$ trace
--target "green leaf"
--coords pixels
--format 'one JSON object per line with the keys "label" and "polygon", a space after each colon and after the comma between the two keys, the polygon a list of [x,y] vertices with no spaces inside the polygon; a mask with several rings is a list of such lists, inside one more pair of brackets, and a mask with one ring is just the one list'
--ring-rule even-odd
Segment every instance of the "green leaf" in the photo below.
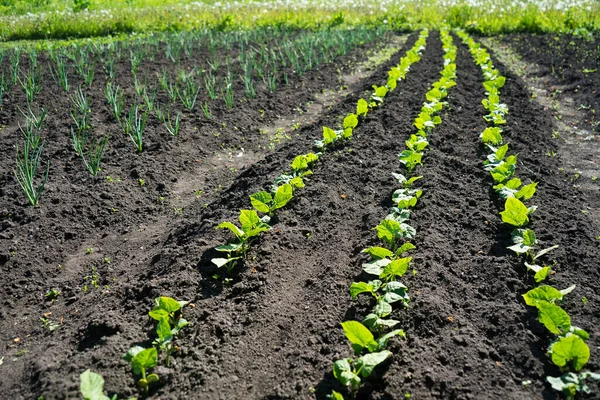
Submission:
{"label": "green leaf", "polygon": [[384,258],[382,259],[376,260],[372,262],[363,264],[362,266],[364,271],[369,274],[373,275],[380,276],[384,269],[384,267],[391,263],[391,259]]}
{"label": "green leaf", "polygon": [[357,295],[361,293],[369,293],[373,295],[374,295],[374,292],[373,285],[370,284],[365,282],[352,282],[350,289],[350,292],[352,299],[356,299]]}
{"label": "green leaf", "polygon": [[381,318],[383,318],[391,314],[392,310],[392,306],[387,302],[383,299],[380,299],[377,304],[374,310],[374,313]]}
{"label": "green leaf", "polygon": [[291,179],[289,183],[293,187],[297,188],[301,188],[305,187],[304,181],[303,181],[302,177],[296,177],[292,179]]}
{"label": "green leaf", "polygon": [[355,128],[358,124],[358,120],[357,115],[350,113],[345,118],[343,122],[343,127],[344,129],[351,128],[351,129]]}
{"label": "green leaf", "polygon": [[363,324],[368,327],[372,331],[376,331],[383,327],[392,328],[400,322],[392,319],[385,319],[379,318],[376,314],[372,313],[367,315],[363,321]]}
{"label": "green leaf", "polygon": [[228,229],[238,238],[243,236],[244,232],[237,227],[237,226],[232,223],[228,221],[224,222],[223,222],[217,226],[217,229]]}
{"label": "green leaf", "polygon": [[390,304],[394,303],[398,301],[402,301],[404,305],[407,305],[410,299],[407,293],[408,288],[400,282],[396,281],[392,281],[383,285],[382,288],[385,293],[382,300]]}
{"label": "green leaf", "polygon": [[558,367],[564,367],[567,363],[571,362],[574,370],[579,372],[588,361],[590,356],[590,352],[589,348],[582,338],[576,335],[571,335],[566,337],[562,337],[552,345],[550,349],[552,360]]}
{"label": "green leaf", "polygon": [[370,375],[375,367],[385,361],[392,354],[389,350],[384,350],[379,352],[374,352],[365,355],[359,358],[356,362],[356,370],[360,371],[360,375],[364,378],[370,376]]}
{"label": "green leaf", "polygon": [[506,183],[506,187],[507,187],[510,189],[516,190],[517,189],[521,186],[522,183],[520,179],[518,178],[513,178]]}
{"label": "green leaf", "polygon": [[291,166],[292,170],[297,171],[301,171],[308,168],[308,165],[307,160],[305,155],[299,155],[297,156],[296,156],[291,164]]}
{"label": "green leaf", "polygon": [[241,257],[234,257],[230,258],[215,258],[211,259],[211,262],[217,266],[219,268],[220,268],[231,262],[238,260]]}
{"label": "green leaf", "polygon": [[177,335],[180,330],[184,327],[190,324],[189,323],[189,322],[183,318],[179,318],[175,326],[171,331],[172,336],[173,335]]}
{"label": "green leaf", "polygon": [[535,273],[534,278],[537,283],[538,283],[546,279],[550,273],[552,269],[548,266],[546,266],[542,267],[534,264],[530,264],[526,262],[525,261],[525,265],[527,268]]}
{"label": "green leaf", "polygon": [[481,133],[480,137],[485,144],[491,144],[495,146],[498,145],[502,144],[502,137],[500,128],[496,127],[488,127]]}
{"label": "green leaf", "polygon": [[343,329],[346,336],[351,343],[354,350],[358,355],[364,347],[370,352],[376,351],[378,346],[374,339],[373,335],[368,328],[358,321],[346,321],[341,323]]}
{"label": "green leaf", "polygon": [[589,340],[589,336],[590,337],[588,332],[580,328],[573,326],[571,326],[569,332],[576,335],[580,337],[584,340]]}
{"label": "green leaf", "polygon": [[166,311],[169,313],[172,313],[177,311],[181,308],[181,304],[176,300],[172,298],[162,296],[156,299],[155,300],[155,306]]}
{"label": "green leaf", "polygon": [[508,249],[513,251],[519,254],[527,253],[531,248],[530,246],[527,246],[522,243],[518,243],[514,245],[507,247]]}
{"label": "green leaf", "polygon": [[396,259],[386,266],[380,276],[381,279],[388,281],[393,280],[397,276],[401,276],[407,271],[409,264],[413,257],[406,257],[404,258]]}
{"label": "green leaf", "polygon": [[557,335],[561,335],[569,331],[571,327],[571,321],[569,316],[561,307],[546,301],[539,301],[535,304],[539,311],[539,321],[551,332]]}
{"label": "green leaf", "polygon": [[164,319],[168,319],[169,317],[169,313],[165,310],[159,308],[155,308],[149,312],[149,316],[155,320],[160,321]]}
{"label": "green leaf", "polygon": [[508,150],[508,144],[506,144],[498,148],[495,154],[496,159],[499,160],[503,160]]}
{"label": "green leaf", "polygon": [[82,395],[85,400],[105,400],[109,399],[103,392],[104,380],[102,376],[96,373],[92,372],[89,369],[80,374],[80,390]]}
{"label": "green leaf", "polygon": [[241,224],[243,232],[251,229],[260,223],[260,218],[255,210],[240,210],[239,220]]}
{"label": "green leaf", "polygon": [[323,132],[324,142],[326,145],[335,141],[337,137],[335,131],[330,128],[326,127],[323,127]]}
{"label": "green leaf", "polygon": [[416,246],[413,244],[409,242],[406,242],[408,243],[404,243],[396,252],[396,255],[399,256],[408,251],[414,249],[416,249]]}
{"label": "green leaf", "polygon": [[372,258],[376,260],[384,258],[391,257],[395,254],[394,253],[387,249],[382,247],[378,247],[374,246],[376,247],[370,247],[366,249],[362,250],[362,252],[371,255]]}
{"label": "green leaf", "polygon": [[271,210],[269,205],[271,204],[273,200],[271,194],[265,191],[261,191],[250,195],[251,204],[257,211],[265,213],[269,213]]}
{"label": "green leaf", "polygon": [[360,377],[353,372],[348,359],[344,359],[335,361],[333,368],[333,374],[336,379],[345,386],[350,386],[351,390],[355,390],[359,387],[361,382]]}
{"label": "green leaf", "polygon": [[242,243],[228,243],[228,244],[216,246],[215,249],[217,251],[230,253],[233,252],[237,252],[242,247]]}
{"label": "green leaf", "polygon": [[537,243],[535,234],[533,230],[529,229],[516,229],[511,232],[511,238],[514,243],[521,243],[527,246],[531,246]]}
{"label": "green leaf", "polygon": [[344,399],[343,395],[338,392],[337,393],[334,389],[331,394],[328,397],[329,399],[334,400],[344,400]]}
{"label": "green leaf", "polygon": [[367,101],[361,98],[361,99],[358,100],[357,105],[357,110],[356,112],[357,116],[366,115],[368,111],[368,105]]}
{"label": "green leaf", "polygon": [[397,221],[386,219],[381,222],[376,228],[377,234],[379,238],[385,241],[390,244],[393,244],[394,239],[399,236],[399,234],[402,230],[400,225]]}
{"label": "green leaf", "polygon": [[390,339],[395,336],[400,336],[404,338],[406,338],[405,332],[401,329],[397,329],[390,332],[376,339],[379,347],[379,350],[383,350],[387,346],[389,339]]}
{"label": "green leaf", "polygon": [[530,184],[523,186],[520,190],[515,193],[515,197],[519,199],[527,200],[531,198],[535,193],[537,184],[539,183],[535,182]]}
{"label": "green leaf", "polygon": [[519,200],[510,196],[505,203],[505,210],[500,213],[502,217],[502,221],[509,224],[514,226],[521,227],[525,225],[529,222],[528,215],[528,210],[526,206]]}
{"label": "green leaf", "polygon": [[523,295],[523,297],[527,305],[537,307],[537,303],[540,301],[544,301],[552,303],[558,300],[562,300],[563,294],[558,290],[550,286],[546,285],[541,285],[529,291]]}
{"label": "green leaf", "polygon": [[539,258],[553,250],[557,249],[560,246],[556,245],[555,245],[548,248],[544,249],[539,252],[534,256],[534,260],[538,259]]}
{"label": "green leaf", "polygon": [[274,200],[274,205],[273,210],[278,209],[286,205],[293,197],[293,187],[289,184],[285,184],[280,186],[279,186],[276,192]]}
{"label": "green leaf", "polygon": [[538,283],[543,281],[547,278],[551,271],[551,269],[549,266],[545,266],[536,272],[534,276],[534,280]]}
{"label": "green leaf", "polygon": [[133,358],[131,362],[132,366],[134,370],[142,371],[156,366],[157,364],[157,352],[156,348],[151,348],[147,349],[144,349],[137,353]]}
{"label": "green leaf", "polygon": [[156,332],[159,339],[163,342],[170,341],[172,338],[172,332],[167,318],[162,318],[159,322],[156,328]]}

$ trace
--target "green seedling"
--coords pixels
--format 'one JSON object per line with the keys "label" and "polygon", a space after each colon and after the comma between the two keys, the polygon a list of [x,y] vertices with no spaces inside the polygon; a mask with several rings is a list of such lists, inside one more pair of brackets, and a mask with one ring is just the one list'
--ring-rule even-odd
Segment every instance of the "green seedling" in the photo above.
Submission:
{"label": "green seedling", "polygon": [[237,262],[240,258],[245,256],[251,241],[265,231],[269,230],[269,217],[264,218],[260,218],[255,210],[241,210],[239,217],[241,228],[232,223],[227,221],[220,224],[216,229],[229,229],[235,236],[235,241],[216,247],[215,250],[227,253],[227,258],[214,258],[210,261],[220,268],[226,266],[229,274]]}
{"label": "green seedling", "polygon": [[289,184],[283,184],[276,189],[274,194],[264,191],[258,192],[250,195],[251,204],[257,211],[272,216],[274,211],[285,206],[293,197],[293,187]]}
{"label": "green seedling", "polygon": [[349,388],[352,393],[356,393],[360,387],[361,379],[370,376],[375,367],[385,361],[392,354],[389,350],[384,350],[388,343],[389,339],[395,336],[404,336],[403,330],[395,330],[376,339],[366,326],[357,321],[346,321],[341,324],[344,330],[346,336],[350,342],[356,355],[367,352],[355,360],[351,358],[342,359],[335,362],[333,368],[333,375],[341,383]]}
{"label": "green seedling", "polygon": [[46,293],[45,295],[46,299],[52,302],[54,302],[58,297],[61,293],[62,292],[58,289],[49,289]]}
{"label": "green seedling", "polygon": [[159,381],[158,375],[153,373],[148,374],[148,370],[156,366],[157,364],[157,352],[156,348],[150,348],[146,349],[140,346],[133,346],[123,357],[126,361],[130,362],[134,375],[141,375],[141,378],[137,381],[137,385],[141,387],[145,395],[147,395],[149,391],[149,387]]}
{"label": "green seedling", "polygon": [[551,384],[552,388],[557,391],[562,392],[567,400],[574,400],[577,393],[591,394],[590,388],[585,383],[585,379],[591,379],[596,381],[600,380],[600,374],[589,372],[582,372],[578,374],[570,372],[558,377],[546,377],[547,381]]}
{"label": "green seedling", "polygon": [[168,297],[160,297],[155,300],[155,307],[149,312],[149,316],[158,322],[156,329],[157,339],[153,342],[159,350],[164,351],[166,357],[165,364],[170,367],[170,356],[174,346],[173,342],[175,337],[183,327],[189,325],[189,322],[182,317],[182,308],[190,302],[184,301],[178,301]]}

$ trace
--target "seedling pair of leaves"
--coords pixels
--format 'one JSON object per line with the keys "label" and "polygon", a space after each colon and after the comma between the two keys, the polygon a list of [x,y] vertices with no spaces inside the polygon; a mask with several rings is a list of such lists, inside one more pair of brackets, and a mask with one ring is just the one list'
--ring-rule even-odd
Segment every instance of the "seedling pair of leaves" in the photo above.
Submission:
{"label": "seedling pair of leaves", "polygon": [[414,126],[419,130],[425,131],[427,132],[431,131],[434,127],[442,122],[441,117],[437,116],[433,116],[428,112],[422,111],[414,121]]}
{"label": "seedling pair of leaves", "polygon": [[522,183],[519,178],[513,178],[505,184],[500,184],[492,186],[497,193],[501,199],[506,199],[510,197],[514,197],[521,200],[527,200],[531,198],[536,192],[537,182],[533,182],[527,185],[521,187]]}
{"label": "seedling pair of leaves", "polygon": [[402,243],[406,240],[410,240],[414,238],[416,234],[416,230],[409,225],[402,222],[398,222],[397,220],[387,218],[374,228],[376,230],[378,237],[384,241],[394,253],[399,247],[399,243]]}
{"label": "seedling pair of leaves", "polygon": [[251,205],[258,211],[266,214],[270,217],[273,215],[274,211],[285,206],[293,197],[293,187],[289,184],[283,184],[275,189],[274,193],[270,193],[265,191],[258,192],[250,195]]}
{"label": "seedling pair of leaves", "polygon": [[372,108],[376,107],[382,104],[384,100],[385,96],[386,96],[390,89],[386,86],[381,86],[373,85],[374,92],[371,94],[369,104]]}
{"label": "seedling pair of leaves", "polygon": [[355,359],[349,358],[338,360],[334,363],[333,370],[334,377],[354,393],[358,391],[361,383],[361,378],[366,378],[370,376],[376,366],[384,362],[392,353],[386,349],[389,339],[395,336],[405,336],[403,330],[395,330],[376,339],[368,328],[358,321],[346,321],[341,324],[345,334],[357,356],[364,352],[367,353]]}
{"label": "seedling pair of leaves", "polygon": [[[491,168],[489,170],[492,177],[496,183],[502,184],[506,182],[511,179],[515,172],[516,168],[517,156],[515,155],[510,155],[503,161],[498,161],[496,165],[492,166],[491,164],[486,165],[486,169]],[[494,157],[498,156],[494,153]]]}
{"label": "seedling pair of leaves", "polygon": [[308,153],[308,154],[296,156],[291,165],[292,171],[290,174],[281,174],[275,181],[276,188],[286,183],[291,185],[296,188],[301,188],[305,186],[303,178],[312,174],[312,172],[309,168],[318,160],[320,153]]}
{"label": "seedling pair of leaves", "polygon": [[323,127],[323,140],[315,140],[315,147],[322,150],[323,149],[339,140],[347,140],[351,139],[353,134],[353,130],[358,124],[358,118],[356,114],[349,113],[345,118],[343,122],[343,129],[335,131],[332,129],[327,127]]}
{"label": "seedling pair of leaves", "polygon": [[418,176],[409,178],[406,178],[403,174],[397,173],[392,173],[392,175],[398,182],[400,184],[406,189],[409,189],[413,183],[422,178],[422,176]]}
{"label": "seedling pair of leaves", "polygon": [[406,168],[409,174],[411,173],[417,165],[422,165],[422,152],[414,150],[408,149],[404,149],[398,156],[399,160]]}
{"label": "seedling pair of leaves", "polygon": [[571,320],[566,311],[556,304],[559,301],[563,300],[564,296],[571,292],[575,289],[575,285],[562,290],[559,290],[547,285],[542,285],[531,290],[523,295],[526,304],[537,308],[539,321],[551,332],[559,336],[559,338],[551,344],[548,351],[554,364],[560,367],[570,366],[576,371],[580,371],[588,361],[590,356],[590,351],[588,345],[584,342],[589,339],[589,334],[583,329],[571,325]]}
{"label": "seedling pair of leaves", "polygon": [[167,366],[170,366],[170,355],[174,347],[173,341],[181,329],[190,323],[182,317],[181,312],[182,308],[190,302],[184,301],[178,301],[168,297],[160,297],[155,300],[155,307],[149,312],[149,316],[158,322],[156,329],[157,339],[153,342],[159,349],[165,351],[166,358],[165,362]]}
{"label": "seedling pair of leaves", "polygon": [[526,226],[529,222],[529,215],[533,213],[536,209],[536,206],[527,207],[518,199],[514,197],[510,197],[506,199],[504,211],[500,212],[501,217],[503,222],[519,228]]}
{"label": "seedling pair of leaves", "polygon": [[405,142],[407,149],[415,151],[420,152],[424,151],[427,147],[429,143],[425,137],[412,134],[409,139]]}
{"label": "seedling pair of leaves", "polygon": [[412,189],[403,188],[395,190],[392,196],[392,200],[396,205],[398,209],[408,209],[416,206],[418,200],[422,194],[422,190],[418,189]]}
{"label": "seedling pair of leaves", "polygon": [[238,260],[246,254],[251,240],[260,235],[260,233],[269,230],[268,221],[271,219],[267,216],[260,218],[255,210],[241,210],[239,217],[241,228],[228,221],[222,223],[217,226],[217,229],[229,229],[235,236],[235,241],[231,242],[227,244],[215,247],[215,250],[227,253],[227,258],[213,258],[211,262],[220,268],[226,266],[230,274]]}

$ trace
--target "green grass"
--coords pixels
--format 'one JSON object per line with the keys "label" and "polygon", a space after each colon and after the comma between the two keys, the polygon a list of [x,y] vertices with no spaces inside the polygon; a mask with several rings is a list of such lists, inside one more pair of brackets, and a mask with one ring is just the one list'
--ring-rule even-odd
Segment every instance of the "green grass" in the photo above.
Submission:
{"label": "green grass", "polygon": [[[443,7],[441,0],[390,0],[378,2],[363,0],[330,0],[324,8],[317,0],[297,2],[292,0],[266,1],[259,3],[249,0],[244,0],[243,5],[233,6],[231,0],[222,0],[219,5],[212,0],[194,2],[185,0],[0,0],[0,41],[82,38],[147,32],[191,30],[205,28],[221,30],[247,29],[259,26],[275,26],[306,29],[318,29],[329,26],[352,26],[359,25],[374,26],[386,24],[393,29],[401,31],[411,31],[425,27],[437,28],[446,22],[452,27],[461,27],[472,33],[488,35],[512,32],[557,32],[590,34],[600,32],[600,3],[589,0],[583,0],[585,6],[557,9],[552,7],[556,0],[537,1],[528,0],[525,8],[513,4],[512,0],[490,0],[454,1],[452,6]],[[73,13],[74,1],[90,3],[86,10]]]}

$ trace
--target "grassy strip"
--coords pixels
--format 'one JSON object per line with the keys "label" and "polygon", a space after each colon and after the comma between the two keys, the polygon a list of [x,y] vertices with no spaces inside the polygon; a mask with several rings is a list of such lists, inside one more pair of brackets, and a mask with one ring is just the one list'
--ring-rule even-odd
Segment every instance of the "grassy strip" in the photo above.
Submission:
{"label": "grassy strip", "polygon": [[[370,247],[362,251],[370,255],[370,261],[362,266],[364,273],[375,279],[367,281],[352,282],[350,289],[351,298],[355,299],[361,294],[372,296],[376,302],[374,309],[361,321],[346,321],[341,323],[344,332],[351,344],[357,358],[346,358],[335,361],[333,368],[334,377],[347,388],[349,398],[356,398],[362,380],[370,375],[374,368],[392,355],[386,348],[390,339],[398,335],[405,337],[404,331],[400,329],[392,329],[400,322],[389,318],[393,310],[392,304],[400,304],[407,308],[409,301],[408,288],[398,280],[409,268],[412,257],[404,257],[404,253],[417,247],[411,243],[417,231],[407,223],[413,208],[422,194],[422,190],[411,188],[412,184],[422,177],[412,175],[415,167],[421,163],[422,157],[428,145],[427,137],[442,120],[438,114],[447,103],[443,99],[447,97],[448,89],[455,86],[456,70],[455,58],[457,48],[453,44],[452,37],[446,29],[442,29],[440,33],[444,51],[444,69],[440,72],[442,76],[426,94],[427,101],[423,105],[420,113],[414,122],[417,132],[406,141],[406,148],[398,157],[408,172],[407,177],[401,174],[392,173],[402,187],[393,193],[392,200],[395,205],[381,223],[375,227],[378,237],[383,242],[382,246]],[[334,391],[330,397],[336,400],[344,400],[342,393]]]}
{"label": "grassy strip", "polygon": [[[557,245],[540,250],[536,250],[538,243],[534,230],[529,227],[529,218],[537,206],[526,206],[522,201],[528,200],[535,194],[537,182],[522,186],[521,180],[515,177],[517,156],[508,154],[508,144],[504,143],[501,126],[506,123],[505,117],[508,112],[508,107],[500,101],[500,90],[504,85],[505,79],[494,67],[489,53],[464,32],[459,30],[458,34],[469,49],[475,62],[482,70],[487,98],[482,101],[484,107],[489,113],[483,117],[490,126],[483,131],[480,136],[482,142],[491,152],[484,163],[485,169],[490,172],[495,184],[493,188],[501,199],[505,200],[504,210],[500,213],[503,222],[515,228],[511,234],[513,245],[508,248],[522,258],[526,268],[534,273],[535,284],[541,283],[554,273],[549,266],[540,263],[544,255],[558,247]],[[547,376],[547,380],[555,390],[562,392],[568,400],[574,398],[577,392],[590,393],[589,389],[584,382],[587,378],[600,380],[600,375],[589,372],[580,372],[590,358],[590,350],[586,342],[590,335],[584,330],[571,324],[571,318],[558,304],[563,300],[565,295],[574,290],[575,286],[560,290],[548,285],[540,284],[523,295],[526,305],[538,308],[539,321],[557,337],[550,343],[548,351],[553,363],[567,373],[559,377]]]}
{"label": "grassy strip", "polygon": [[454,27],[466,29],[473,33],[492,34],[515,32],[572,32],[587,33],[600,31],[600,4],[587,0],[569,5],[555,0],[549,0],[542,3],[531,0],[522,2],[481,0],[469,3],[459,2],[450,3],[440,0],[391,0],[386,2],[352,1],[338,0],[325,3],[318,1],[306,1],[301,5],[294,1],[268,2],[246,1],[194,2],[190,1],[159,6],[145,6],[158,2],[138,1],[128,6],[116,2],[76,0],[68,5],[57,0],[28,2],[27,7],[4,8],[4,13],[16,13],[28,10],[27,14],[0,17],[0,41],[43,39],[56,39],[79,38],[134,33],[189,30],[204,28],[222,30],[250,29],[259,26],[284,26],[303,29],[319,29],[338,25],[351,26],[360,25],[377,26],[387,23],[394,30],[411,30],[440,27],[447,23]]}
{"label": "grassy strip", "polygon": [[[388,81],[383,87],[373,86],[375,90],[368,101],[362,99],[358,100],[356,113],[349,113],[344,119],[342,129],[336,130],[323,126],[323,140],[315,140],[316,153],[309,153],[296,156],[290,166],[292,172],[286,172],[277,177],[269,191],[262,190],[249,196],[253,210],[240,210],[239,218],[240,226],[228,221],[220,223],[216,229],[228,229],[233,233],[234,239],[226,244],[218,246],[214,250],[225,253],[226,257],[214,258],[210,261],[219,268],[226,267],[229,275],[236,265],[245,258],[251,242],[271,227],[270,223],[272,217],[277,210],[285,206],[293,197],[294,190],[305,186],[304,179],[312,173],[311,167],[316,163],[323,152],[352,139],[354,129],[359,125],[360,119],[365,117],[368,112],[381,104],[386,94],[390,91],[395,89],[398,81],[404,79],[412,64],[420,60],[420,53],[424,50],[428,31],[424,29],[415,44],[400,61],[399,65],[392,68],[388,73]],[[264,214],[261,218],[258,213]],[[230,281],[228,277],[226,283]]]}

